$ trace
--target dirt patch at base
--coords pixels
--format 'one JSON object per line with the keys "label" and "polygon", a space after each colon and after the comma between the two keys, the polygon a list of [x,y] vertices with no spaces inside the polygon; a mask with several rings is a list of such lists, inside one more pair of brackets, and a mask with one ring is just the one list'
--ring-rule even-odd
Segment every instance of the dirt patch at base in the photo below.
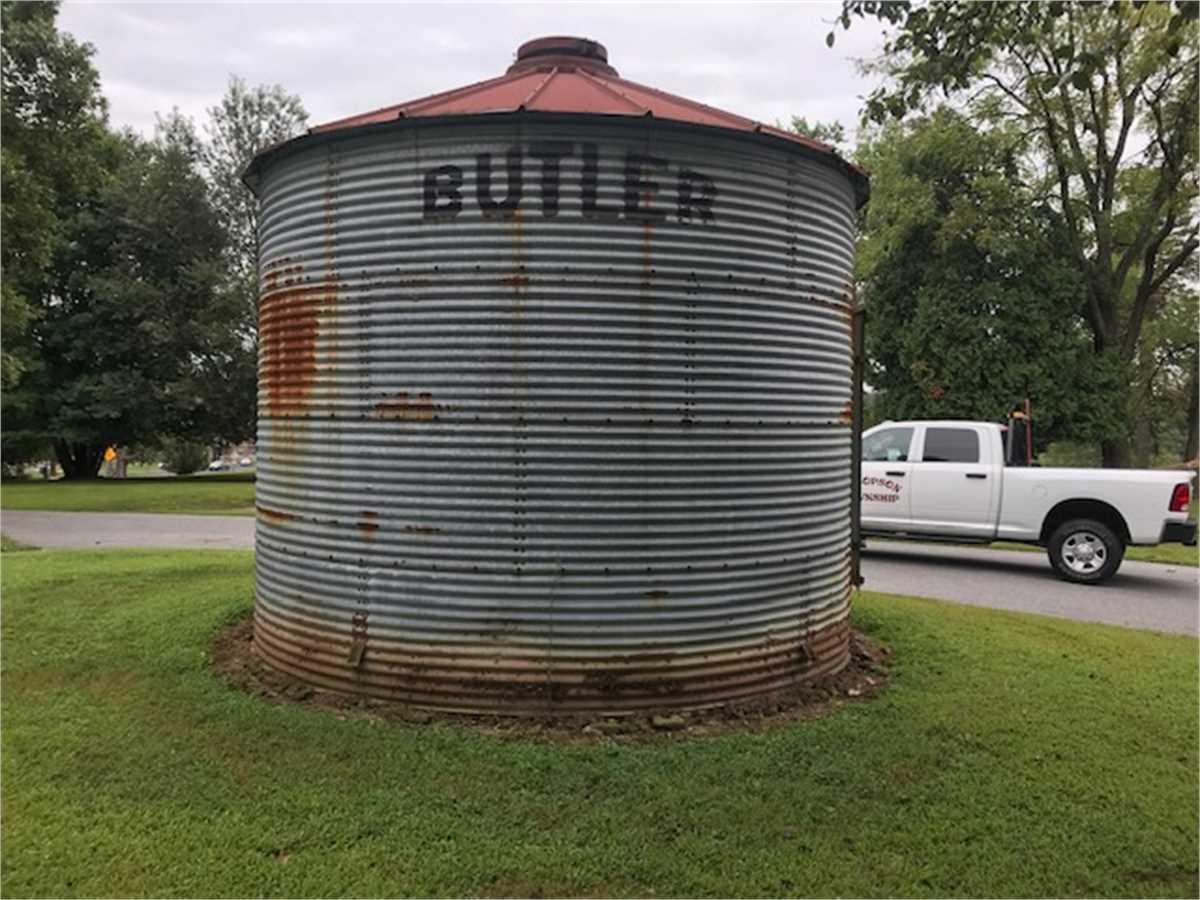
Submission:
{"label": "dirt patch at base", "polygon": [[405,727],[439,725],[466,728],[495,737],[560,743],[653,742],[771,730],[801,721],[819,719],[848,704],[867,702],[882,692],[888,684],[891,651],[857,630],[851,630],[849,664],[842,672],[830,677],[754,699],[696,711],[665,710],[612,717],[572,714],[515,717],[433,711],[373,698],[357,697],[318,689],[289,675],[270,669],[252,652],[253,616],[249,614],[219,629],[211,643],[209,656],[217,675],[234,688],[271,701],[330,711],[339,719],[360,718],[375,724]]}

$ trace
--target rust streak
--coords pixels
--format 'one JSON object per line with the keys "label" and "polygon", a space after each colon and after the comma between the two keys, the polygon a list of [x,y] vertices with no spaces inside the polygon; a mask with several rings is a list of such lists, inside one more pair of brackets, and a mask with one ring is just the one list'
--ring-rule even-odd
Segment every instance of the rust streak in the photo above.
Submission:
{"label": "rust streak", "polygon": [[299,517],[293,514],[270,509],[260,505],[256,505],[256,510],[264,518],[275,523],[280,524],[288,522],[298,521]]}
{"label": "rust streak", "polygon": [[276,616],[260,600],[254,623],[254,651],[272,667],[289,672],[315,686],[345,693],[383,697],[405,696],[409,702],[507,714],[543,713],[548,702],[566,711],[659,709],[719,703],[789,688],[841,670],[850,658],[850,629],[845,619],[758,646],[717,653],[635,652],[598,660],[561,659],[548,669],[542,657],[498,656],[490,664],[472,663],[478,644],[449,644],[438,649],[389,638],[377,639],[361,666],[347,666],[345,643],[338,649],[301,651],[329,637]]}
{"label": "rust streak", "polygon": [[841,318],[848,320],[852,318],[853,314],[853,308],[844,302],[833,301],[814,295],[807,295],[806,300],[811,303],[824,308],[832,310]]}
{"label": "rust streak", "polygon": [[280,278],[284,279],[282,284],[287,285],[299,282],[300,278],[291,278],[287,276],[296,275],[304,270],[302,264],[288,265],[292,258],[288,257],[269,262],[264,265],[264,291],[269,292],[277,290],[280,284]]}
{"label": "rust streak", "polygon": [[365,539],[369,541],[374,540],[376,533],[379,529],[378,518],[378,512],[364,510],[360,512],[360,518],[357,524],[357,528],[362,534]]}
{"label": "rust streak", "polygon": [[407,392],[400,392],[392,398],[379,401],[374,406],[374,413],[377,418],[405,421],[431,421],[436,419],[441,406],[434,403],[430,393],[422,392],[411,395]]}
{"label": "rust streak", "polygon": [[259,312],[260,375],[267,397],[269,414],[283,416],[303,412],[316,380],[317,364],[316,344],[320,328],[320,317],[337,304],[338,284],[331,279],[304,285],[301,265],[284,266],[276,263],[266,271]]}

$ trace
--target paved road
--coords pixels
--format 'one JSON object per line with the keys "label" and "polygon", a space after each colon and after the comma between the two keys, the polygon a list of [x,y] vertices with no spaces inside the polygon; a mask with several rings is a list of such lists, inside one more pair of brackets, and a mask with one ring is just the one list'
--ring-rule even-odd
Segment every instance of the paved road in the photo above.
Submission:
{"label": "paved road", "polygon": [[[864,587],[871,590],[936,598],[975,605],[1183,634],[1200,634],[1200,579],[1196,568],[1125,561],[1118,575],[1101,587],[1086,587],[1065,583],[1052,574],[1044,554],[891,542],[871,541],[863,559]],[[0,530],[18,541],[46,548],[112,547],[201,548],[253,548],[254,519],[250,517],[3,511],[0,515]]]}
{"label": "paved road", "polygon": [[1174,566],[1125,560],[1116,576],[1104,585],[1091,587],[1067,583],[1054,576],[1045,554],[871,540],[861,562],[865,589],[955,601],[975,605],[1166,632],[1200,635],[1200,570],[1194,567]]}
{"label": "paved road", "polygon": [[125,513],[82,513],[2,510],[0,514],[0,532],[20,542],[43,548],[145,547],[153,548],[204,549],[218,548],[237,549],[253,548],[255,520],[251,517]]}

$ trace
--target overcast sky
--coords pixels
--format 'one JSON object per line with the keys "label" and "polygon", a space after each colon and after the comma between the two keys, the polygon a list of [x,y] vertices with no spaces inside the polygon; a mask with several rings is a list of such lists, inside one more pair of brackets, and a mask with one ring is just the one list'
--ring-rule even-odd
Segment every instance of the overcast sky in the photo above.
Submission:
{"label": "overcast sky", "polygon": [[231,73],[252,84],[277,83],[301,97],[313,125],[503,74],[521,42],[539,36],[563,34],[593,38],[608,47],[609,61],[622,76],[765,122],[788,122],[793,114],[820,120],[839,120],[853,133],[861,100],[875,84],[857,74],[853,60],[876,55],[881,28],[864,22],[839,35],[834,50],[826,49],[825,38],[841,2],[634,4],[612,3],[477,4],[321,3],[125,3],[65,2],[60,12],[59,28],[93,44],[112,123],[151,133],[156,115],[176,107],[200,123],[223,94]]}

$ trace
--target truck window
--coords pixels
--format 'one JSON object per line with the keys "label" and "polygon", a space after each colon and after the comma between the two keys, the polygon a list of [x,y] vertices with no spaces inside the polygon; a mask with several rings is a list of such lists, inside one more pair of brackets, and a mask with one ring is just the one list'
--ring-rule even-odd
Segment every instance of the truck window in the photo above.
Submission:
{"label": "truck window", "polygon": [[922,462],[976,463],[980,462],[980,450],[978,433],[974,429],[928,427],[926,431]]}
{"label": "truck window", "polygon": [[872,462],[900,462],[907,461],[914,428],[908,427],[898,427],[881,430],[863,439],[863,461]]}

